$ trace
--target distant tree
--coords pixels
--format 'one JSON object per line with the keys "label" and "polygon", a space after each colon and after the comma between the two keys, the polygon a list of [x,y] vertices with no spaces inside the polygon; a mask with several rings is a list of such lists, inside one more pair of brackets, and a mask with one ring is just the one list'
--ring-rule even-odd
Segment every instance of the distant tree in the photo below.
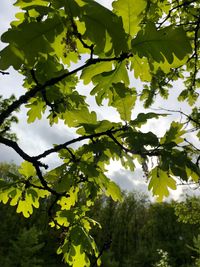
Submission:
{"label": "distant tree", "polygon": [[[164,259],[156,251],[161,250],[168,253],[169,265],[175,267],[184,267],[193,266],[195,253],[189,248],[189,246],[193,247],[193,238],[197,230],[196,225],[192,225],[187,223],[178,222],[174,210],[174,206],[176,202],[170,203],[150,203],[146,197],[137,193],[130,193],[128,194],[124,194],[124,199],[123,203],[117,203],[109,199],[102,199],[97,202],[92,209],[90,214],[94,219],[99,221],[102,227],[100,231],[93,229],[92,233],[102,254],[102,266],[138,267],[154,266],[154,265]],[[109,246],[104,246],[109,244]]]}
{"label": "distant tree", "polygon": [[44,245],[44,243],[41,243],[39,239],[40,232],[34,226],[28,230],[24,228],[21,232],[16,240],[11,240],[9,250],[6,257],[0,261],[4,260],[4,263],[2,263],[2,266],[9,267],[13,267],[17,266],[22,267],[39,267],[43,266],[44,263],[40,254],[39,253],[42,248]]}
{"label": "distant tree", "polygon": [[[24,78],[23,86],[26,91],[17,99],[13,96],[7,99],[0,98],[0,143],[13,149],[24,160],[19,169],[15,181],[9,174],[7,178],[0,181],[0,201],[16,207],[16,211],[29,218],[35,209],[39,208],[42,199],[47,199],[51,202],[47,211],[51,226],[62,232],[62,241],[57,252],[63,255],[64,262],[72,266],[90,266],[91,255],[96,256],[96,264],[100,265],[100,255],[90,231],[96,223],[86,214],[100,194],[105,195],[115,200],[122,200],[121,192],[117,185],[106,176],[107,167],[111,160],[118,160],[127,169],[135,171],[135,159],[139,162],[149,183],[149,188],[159,201],[169,195],[169,188],[176,189],[176,177],[185,182],[191,181],[197,183],[200,175],[199,165],[200,161],[199,148],[187,138],[190,131],[199,138],[199,119],[200,115],[198,103],[199,73],[199,40],[200,18],[199,14],[200,4],[198,0],[157,0],[117,0],[112,3],[114,9],[110,10],[92,0],[17,0],[15,4],[20,10],[8,30],[0,38],[7,46],[0,51],[0,74],[7,75],[11,66]],[[17,121],[15,111],[24,111],[23,107],[27,108],[27,123],[34,123],[37,119],[46,118],[51,126],[61,121],[68,127],[72,127],[78,134],[71,140],[57,144],[37,155],[30,155],[19,146],[16,134],[12,132],[12,125]],[[183,121],[173,121],[164,135],[160,136],[155,132],[145,132],[141,127],[151,119],[163,119],[169,112],[153,112],[136,114],[134,107],[137,99],[142,101],[145,108],[150,107],[158,95],[167,100],[173,82],[178,80],[183,86],[176,101],[187,101],[191,106],[191,114],[180,111]],[[118,123],[99,118],[93,107],[88,106],[86,94],[81,95],[78,88],[81,80],[84,85],[92,84],[90,94],[95,97],[96,104],[100,106],[107,100],[108,106],[115,108],[119,115]],[[62,162],[51,171],[43,160],[56,153]],[[142,89],[131,87],[132,74],[142,82]],[[152,159],[153,166],[148,162]],[[75,144],[76,148],[71,147]]]}

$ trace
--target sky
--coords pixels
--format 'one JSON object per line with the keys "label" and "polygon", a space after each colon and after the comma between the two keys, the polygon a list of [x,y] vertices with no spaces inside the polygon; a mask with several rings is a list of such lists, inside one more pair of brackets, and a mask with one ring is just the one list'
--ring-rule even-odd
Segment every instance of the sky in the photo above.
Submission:
{"label": "sky", "polygon": [[[36,155],[47,149],[52,147],[52,144],[59,144],[74,138],[74,130],[68,128],[61,122],[58,124],[51,127],[48,124],[47,120],[43,119],[27,125],[26,120],[26,112],[25,108],[22,108],[18,116],[20,122],[14,126],[13,129],[17,134],[19,141],[19,146],[26,152],[31,155]],[[109,170],[108,175],[124,190],[137,190],[143,193],[149,194],[147,188],[147,184],[143,175],[142,170],[138,167],[134,173],[122,169],[119,162],[113,162],[108,168]],[[17,98],[24,93],[22,85],[22,77],[15,70],[9,69],[10,75],[0,75],[0,87],[1,93],[4,97],[8,97],[12,94],[15,94]],[[2,22],[0,28],[0,36],[9,27],[9,23],[14,19],[14,14],[18,10],[11,5],[16,1],[1,0],[0,5],[0,21]],[[179,91],[180,83],[175,83],[168,101],[158,98],[154,105],[154,108],[163,108],[179,110],[180,109],[187,113],[190,109],[186,104],[177,104],[176,97]],[[118,121],[119,117],[118,113],[112,108],[106,106],[106,101],[104,102],[104,106],[100,108],[96,105],[93,97],[88,94],[87,95],[87,100],[91,107],[97,111],[98,117],[102,119],[106,117],[107,120]],[[150,124],[144,127],[144,131],[151,131],[160,136],[162,136],[166,130],[166,127],[169,127],[170,121],[175,118],[175,114],[164,119],[152,120]],[[0,161],[14,162],[19,165],[23,161],[13,150],[3,145],[0,145]],[[56,166],[61,163],[54,153],[45,161],[52,167]],[[133,113],[133,119],[140,112],[145,112],[141,104],[142,103],[137,103]],[[132,76],[131,81],[132,85],[141,88],[141,83]],[[182,187],[179,187],[177,191],[172,194],[173,198],[178,198],[182,192]],[[109,8],[111,8],[111,1],[105,0],[99,0],[98,2],[105,5]],[[83,94],[85,93],[85,87],[83,92],[81,85],[78,90]],[[6,45],[0,42],[0,50]],[[88,89],[92,89],[90,84]],[[191,139],[196,138],[191,135]]]}

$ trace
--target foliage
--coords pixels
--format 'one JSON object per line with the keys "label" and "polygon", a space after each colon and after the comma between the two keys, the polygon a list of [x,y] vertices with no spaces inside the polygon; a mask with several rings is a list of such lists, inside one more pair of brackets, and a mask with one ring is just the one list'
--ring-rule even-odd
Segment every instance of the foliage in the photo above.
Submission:
{"label": "foliage", "polygon": [[176,216],[178,216],[178,221],[185,223],[187,223],[194,224],[198,226],[200,223],[200,207],[199,198],[197,197],[187,197],[186,200],[174,204],[175,212]]}
{"label": "foliage", "polygon": [[[16,207],[17,213],[22,213],[24,217],[30,217],[34,209],[39,207],[44,199],[51,201],[48,210],[51,226],[63,232],[63,239],[57,251],[70,266],[90,266],[91,255],[95,255],[97,265],[100,265],[100,255],[90,231],[98,223],[90,218],[87,213],[99,195],[106,195],[116,201],[123,198],[117,185],[106,176],[106,169],[111,160],[119,160],[125,169],[135,170],[135,159],[140,163],[149,182],[149,188],[159,201],[169,195],[169,189],[176,189],[176,177],[186,182],[191,181],[197,183],[200,175],[199,164],[200,160],[199,149],[186,139],[190,125],[194,126],[194,132],[199,137],[199,110],[197,105],[199,81],[199,30],[200,26],[199,1],[148,1],[118,0],[113,2],[113,10],[108,9],[92,0],[70,0],[66,1],[50,0],[17,0],[15,4],[20,10],[10,27],[0,38],[7,46],[0,51],[0,67],[2,75],[6,75],[8,67],[12,67],[24,76],[23,88],[27,91],[16,100],[12,97],[8,99],[1,99],[0,109],[1,113],[0,120],[1,127],[0,142],[16,151],[24,160],[17,174],[8,173],[6,179],[0,179],[0,201]],[[76,129],[77,136],[73,139],[56,145],[40,154],[31,156],[20,148],[13,133],[9,132],[11,124],[17,120],[12,114],[24,105],[27,110],[27,123],[46,118],[51,126],[62,120],[66,126]],[[168,114],[152,113],[142,113],[132,116],[137,98],[143,101],[145,107],[151,106],[157,94],[166,99],[172,82],[179,79],[186,85],[179,95],[178,101],[188,101],[192,108],[192,114],[184,114],[186,121],[181,123],[174,120],[163,137],[151,132],[144,132],[140,126],[153,118],[160,118]],[[78,88],[80,79],[86,85],[90,83],[92,87],[90,94],[95,97],[96,102],[100,107],[106,99],[109,106],[114,107],[121,118],[117,123],[99,119],[96,112],[88,105],[86,96],[80,94]],[[52,170],[43,161],[56,152],[62,163]],[[133,75],[144,83],[141,93],[137,88],[130,86]],[[149,170],[148,160],[152,158],[156,159],[153,168]],[[73,144],[77,145],[75,150]]]}
{"label": "foliage", "polygon": [[198,267],[200,266],[200,235],[196,236],[198,237],[194,237],[193,241],[194,245],[194,247],[189,247],[197,253],[197,257],[195,259],[195,266]]}
{"label": "foliage", "polygon": [[169,261],[168,257],[169,257],[167,252],[162,250],[163,249],[158,249],[157,251],[160,256],[160,261],[155,264],[154,266],[157,267],[170,267],[169,263],[167,262]]}
{"label": "foliage", "polygon": [[39,241],[39,237],[40,233],[38,231],[35,227],[33,227],[29,229],[22,229],[21,233],[19,235],[17,240],[15,240],[11,241],[10,246],[10,250],[5,260],[4,266],[10,266],[8,267],[15,266],[27,267],[31,266],[36,267],[41,267],[43,262],[35,256],[40,250],[44,245],[44,243],[40,243]]}
{"label": "foliage", "polygon": [[140,267],[152,266],[160,261],[160,257],[157,252],[157,249],[161,249],[168,252],[170,260],[170,265],[174,267],[180,266],[184,267],[188,266],[192,266],[193,262],[192,256],[194,255],[188,246],[193,244],[193,236],[196,235],[196,226],[182,223],[177,221],[177,217],[174,213],[174,203],[150,203],[147,197],[139,194],[138,192],[132,192],[128,194],[124,194],[124,201],[121,203],[116,203],[111,200],[103,198],[97,202],[90,212],[90,213],[96,220],[100,222],[102,229],[93,229],[92,233],[101,252],[103,247],[104,249],[102,255],[102,266],[114,266],[127,267],[131,266]]}
{"label": "foliage", "polygon": [[[155,263],[160,261],[160,257],[157,252],[158,247],[169,252],[171,266],[176,267],[178,266],[183,267],[193,266],[194,259],[190,256],[198,256],[197,252],[192,249],[193,245],[193,236],[197,231],[196,226],[185,223],[177,222],[174,212],[174,203],[150,203],[147,197],[135,192],[123,194],[124,201],[121,203],[115,202],[110,198],[101,197],[95,203],[88,215],[101,223],[101,229],[95,228],[92,229],[92,235],[95,239],[99,248],[102,262],[102,266],[119,267],[129,267],[133,266],[138,267],[154,266]],[[0,238],[0,266],[16,266],[17,262],[21,267],[26,261],[28,266],[32,266],[36,264],[43,266],[60,267],[66,266],[66,264],[62,264],[60,255],[56,255],[56,248],[63,239],[62,229],[56,230],[47,225],[48,221],[48,217],[44,212],[51,203],[48,199],[44,201],[28,220],[23,220],[23,215],[16,213],[14,207],[0,204],[1,225]],[[2,174],[10,170],[5,171],[5,164],[0,164],[0,170]],[[92,264],[96,264],[96,259],[92,257],[91,260]],[[13,164],[10,168],[14,169]],[[37,262],[33,261],[36,257]]]}

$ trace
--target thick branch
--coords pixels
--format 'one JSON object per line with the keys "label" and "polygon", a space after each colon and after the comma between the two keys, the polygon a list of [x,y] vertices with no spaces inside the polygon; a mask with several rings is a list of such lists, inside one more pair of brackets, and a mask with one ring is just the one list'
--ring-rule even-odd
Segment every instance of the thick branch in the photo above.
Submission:
{"label": "thick branch", "polygon": [[54,195],[59,196],[64,195],[59,193],[58,193],[50,187],[48,185],[44,178],[40,169],[40,166],[43,167],[47,168],[48,166],[40,162],[33,157],[32,157],[27,154],[19,147],[17,143],[13,141],[0,136],[0,143],[4,144],[10,147],[16,151],[23,159],[31,163],[32,163],[35,168],[37,175],[40,181],[44,188],[41,188],[48,191]]}
{"label": "thick branch", "polygon": [[118,129],[112,130],[114,129],[111,129],[107,131],[94,134],[81,136],[77,138],[75,138],[62,144],[55,146],[52,148],[48,150],[47,150],[41,154],[38,155],[34,157],[33,156],[34,160],[38,160],[42,158],[44,158],[53,153],[55,153],[61,150],[61,149],[65,149],[70,145],[74,144],[74,143],[86,140],[100,137],[105,135],[109,136],[111,134],[117,133],[117,132],[126,130],[128,128],[125,126],[123,127]]}
{"label": "thick branch", "polygon": [[62,149],[66,149],[68,146],[73,144],[79,142],[90,139],[91,140],[94,138],[102,137],[103,136],[107,136],[111,138],[119,147],[127,153],[130,153],[136,155],[153,156],[157,156],[159,155],[159,151],[156,149],[148,151],[137,151],[124,147],[114,136],[114,134],[121,131],[125,131],[127,130],[127,126],[123,126],[125,127],[119,128],[114,130],[114,129],[107,130],[107,131],[94,134],[81,136],[77,138],[75,138],[62,144],[54,146],[54,147],[50,149],[45,151],[41,154],[37,155],[38,156],[33,157],[36,161],[46,157],[53,153],[55,153],[61,150]]}
{"label": "thick branch", "polygon": [[37,85],[32,89],[23,95],[17,100],[12,103],[6,110],[1,113],[0,120],[0,125],[4,122],[6,118],[10,116],[12,112],[19,108],[21,105],[27,103],[29,99],[33,97],[39,92],[40,92],[49,86],[52,86],[61,81],[69,76],[74,74],[78,72],[91,65],[97,64],[97,63],[101,62],[118,61],[122,61],[127,58],[132,57],[132,53],[123,53],[118,57],[108,58],[104,58],[90,59],[83,65],[75,69],[70,72],[67,72],[57,77],[51,79],[47,81],[42,85]]}
{"label": "thick branch", "polygon": [[37,164],[37,165],[45,168],[46,170],[48,167],[48,166],[44,164],[30,156],[21,149],[16,142],[13,141],[8,139],[1,136],[0,137],[0,143],[1,143],[9,147],[10,147],[19,155],[26,161]]}

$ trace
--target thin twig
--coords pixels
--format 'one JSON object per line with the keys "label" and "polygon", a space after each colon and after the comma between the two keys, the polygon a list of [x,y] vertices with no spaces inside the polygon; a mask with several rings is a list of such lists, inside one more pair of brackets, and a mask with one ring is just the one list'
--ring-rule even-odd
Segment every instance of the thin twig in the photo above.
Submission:
{"label": "thin twig", "polygon": [[179,113],[179,114],[183,115],[188,118],[189,121],[191,121],[199,126],[200,126],[200,122],[196,120],[189,115],[188,115],[180,110],[167,109],[163,108],[159,107],[161,108],[150,108],[153,110],[159,110],[171,112],[175,113]]}

